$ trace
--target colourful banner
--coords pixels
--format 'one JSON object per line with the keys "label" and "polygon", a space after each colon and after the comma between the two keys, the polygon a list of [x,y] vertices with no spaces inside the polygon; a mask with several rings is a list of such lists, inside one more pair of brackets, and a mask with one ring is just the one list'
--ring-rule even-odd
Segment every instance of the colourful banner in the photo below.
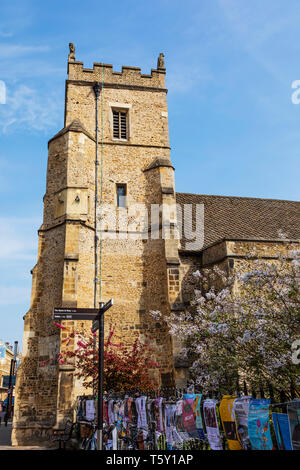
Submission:
{"label": "colourful banner", "polygon": [[193,409],[193,405],[194,399],[192,398],[188,398],[190,399],[184,399],[183,402],[183,422],[184,430],[189,433],[197,432],[196,431],[196,427],[194,414]]}
{"label": "colourful banner", "polygon": [[249,437],[253,450],[272,450],[273,445],[270,432],[269,409],[270,399],[251,399],[249,404],[248,425],[248,429]]}
{"label": "colourful banner", "polygon": [[290,428],[290,432],[292,443],[293,450],[300,450],[300,399],[297,399],[287,405],[287,409],[288,413]]}
{"label": "colourful banner", "polygon": [[210,446],[212,450],[223,450],[222,440],[220,435],[217,417],[216,410],[216,400],[212,399],[208,399],[204,401],[203,406],[204,419],[206,427],[207,435]]}
{"label": "colourful banner", "polygon": [[219,408],[220,416],[225,435],[228,443],[229,450],[242,450],[242,447],[238,439],[238,437],[235,419],[233,412],[233,406],[237,396],[225,395],[222,399]]}
{"label": "colourful banner", "polygon": [[290,430],[289,419],[287,414],[274,412],[273,411],[272,416],[274,427],[276,438],[279,450],[293,450],[291,439]]}
{"label": "colourful banner", "polygon": [[235,420],[237,427],[237,431],[239,440],[244,450],[251,450],[251,444],[249,439],[248,430],[248,419],[249,407],[251,396],[242,396],[244,397],[237,398],[234,402],[233,408],[233,412]]}
{"label": "colourful banner", "polygon": [[158,397],[155,401],[154,411],[155,415],[156,427],[157,432],[162,433],[164,430],[163,420],[163,416],[162,407],[163,399],[162,397]]}
{"label": "colourful banner", "polygon": [[179,400],[176,404],[176,414],[175,421],[176,427],[179,432],[183,432],[184,431],[183,422],[183,400]]}
{"label": "colourful banner", "polygon": [[195,423],[197,431],[198,436],[199,438],[204,440],[205,436],[203,427],[203,423],[201,413],[201,406],[202,394],[194,394],[193,410],[195,418]]}

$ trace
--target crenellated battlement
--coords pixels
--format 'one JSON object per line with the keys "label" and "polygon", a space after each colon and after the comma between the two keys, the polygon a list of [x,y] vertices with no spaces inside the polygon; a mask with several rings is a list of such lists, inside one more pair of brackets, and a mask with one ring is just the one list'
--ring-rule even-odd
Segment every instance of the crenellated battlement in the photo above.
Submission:
{"label": "crenellated battlement", "polygon": [[72,80],[90,82],[102,82],[102,67],[103,69],[103,79],[104,83],[118,84],[123,85],[132,85],[155,88],[165,88],[165,76],[166,70],[165,68],[151,69],[151,74],[149,75],[141,73],[141,69],[138,67],[126,66],[122,66],[122,71],[120,72],[113,71],[113,65],[109,64],[95,63],[93,65],[93,69],[84,68],[83,62],[68,60],[68,79]]}

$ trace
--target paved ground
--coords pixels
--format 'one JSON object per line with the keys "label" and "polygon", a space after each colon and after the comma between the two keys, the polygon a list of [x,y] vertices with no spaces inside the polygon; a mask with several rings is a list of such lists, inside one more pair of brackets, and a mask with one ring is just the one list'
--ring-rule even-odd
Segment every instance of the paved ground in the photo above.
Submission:
{"label": "paved ground", "polygon": [[11,444],[11,436],[12,424],[10,423],[8,423],[7,428],[5,425],[3,421],[2,422],[0,426],[0,444],[1,450],[3,446],[10,446]]}
{"label": "paved ground", "polygon": [[33,446],[17,446],[13,447],[11,444],[11,440],[12,424],[10,421],[7,426],[7,428],[3,422],[2,422],[0,426],[0,451],[5,450],[45,450],[47,449],[43,447]]}

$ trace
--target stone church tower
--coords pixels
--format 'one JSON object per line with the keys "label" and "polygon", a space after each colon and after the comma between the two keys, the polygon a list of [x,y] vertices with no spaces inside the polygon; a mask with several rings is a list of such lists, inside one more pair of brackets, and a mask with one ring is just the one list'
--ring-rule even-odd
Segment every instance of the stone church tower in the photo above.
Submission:
{"label": "stone church tower", "polygon": [[[111,65],[95,63],[92,69],[86,69],[75,58],[75,47],[70,43],[66,87],[64,128],[50,140],[43,222],[39,230],[38,264],[32,269],[32,291],[30,308],[24,318],[24,331],[22,363],[17,376],[12,445],[23,445],[48,441],[54,426],[62,427],[66,419],[73,416],[72,408],[77,396],[84,393],[71,364],[58,364],[57,357],[60,352],[76,347],[75,342],[67,344],[64,339],[79,326],[73,321],[62,322],[69,332],[54,325],[52,314],[55,307],[94,308],[96,286],[96,303],[114,298],[114,306],[105,313],[105,326],[113,323],[124,342],[131,343],[138,337],[143,341],[150,334],[156,360],[161,366],[161,386],[168,386],[174,382],[183,386],[188,375],[188,363],[179,355],[180,339],[172,340],[162,323],[157,323],[148,312],[158,310],[164,314],[189,310],[198,284],[193,274],[196,270],[217,265],[230,274],[238,273],[249,259],[275,260],[290,247],[300,246],[300,203],[293,201],[180,193],[175,194],[174,171],[170,157],[164,59],[160,53],[156,69],[151,70],[151,75],[143,75],[137,67],[122,67],[122,72],[114,72]],[[107,218],[104,206],[117,217]],[[168,209],[161,215],[157,208],[162,205]],[[140,207],[141,217],[131,209]],[[90,330],[91,322],[84,322],[86,330]],[[128,224],[123,224],[126,215]]]}
{"label": "stone church tower", "polygon": [[[150,75],[143,75],[137,67],[122,67],[122,72],[114,72],[112,65],[95,63],[92,69],[85,69],[82,62],[75,61],[75,48],[70,47],[66,85],[64,128],[49,141],[47,177],[43,221],[39,231],[39,243],[37,264],[32,271],[32,285],[31,306],[24,319],[23,360],[17,379],[13,433],[13,445],[45,441],[52,432],[53,426],[61,426],[72,413],[72,405],[82,390],[74,375],[74,368],[70,365],[58,364],[55,359],[64,346],[63,340],[67,333],[54,326],[52,317],[53,307],[94,307],[95,254],[95,161],[97,144],[99,157],[98,182],[103,203],[112,205],[117,211],[135,204],[144,204],[150,212],[150,204],[175,204],[174,170],[170,158],[167,105],[163,54],[159,57],[157,69],[153,69]],[[160,363],[162,385],[170,385],[174,379],[173,344],[168,332],[148,315],[150,310],[159,310],[166,313],[180,302],[178,239],[161,238],[161,218],[156,227],[157,237],[135,236],[149,231],[149,226],[136,226],[130,239],[123,234],[122,227],[117,228],[115,239],[107,236],[109,229],[102,227],[97,235],[103,239],[101,257],[98,252],[99,271],[101,261],[101,294],[99,288],[99,273],[97,299],[105,302],[113,297],[114,305],[105,316],[106,326],[111,322],[117,325],[119,335],[126,341],[133,341],[137,336],[143,339],[148,332],[152,335],[156,353],[156,360]],[[98,143],[96,141],[96,109],[97,103],[99,119]],[[95,82],[101,86],[98,102],[94,90]],[[172,215],[171,232],[176,230],[176,215]],[[75,322],[67,321],[69,328],[76,328]]]}

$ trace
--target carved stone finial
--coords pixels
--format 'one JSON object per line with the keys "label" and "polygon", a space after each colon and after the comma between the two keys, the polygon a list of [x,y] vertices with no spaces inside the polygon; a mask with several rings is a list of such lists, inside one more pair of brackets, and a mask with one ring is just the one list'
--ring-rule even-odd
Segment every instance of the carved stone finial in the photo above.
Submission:
{"label": "carved stone finial", "polygon": [[165,69],[164,58],[164,54],[162,53],[160,53],[158,58],[157,65],[157,69]]}
{"label": "carved stone finial", "polygon": [[69,43],[69,49],[70,51],[68,57],[68,61],[75,61],[75,47],[73,43]]}

